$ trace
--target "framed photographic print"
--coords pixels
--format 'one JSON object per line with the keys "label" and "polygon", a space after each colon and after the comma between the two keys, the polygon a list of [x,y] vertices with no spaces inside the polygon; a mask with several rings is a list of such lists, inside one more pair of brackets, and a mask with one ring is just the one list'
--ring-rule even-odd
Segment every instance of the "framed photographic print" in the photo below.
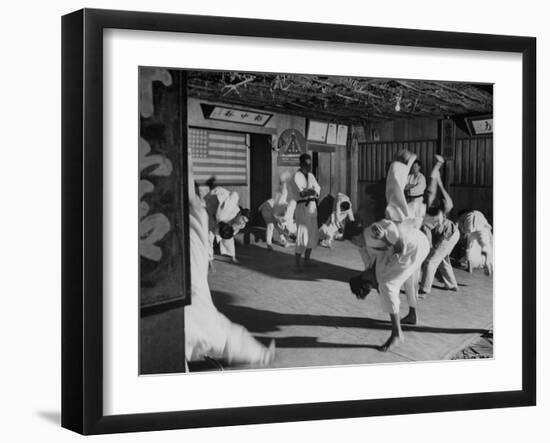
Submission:
{"label": "framed photographic print", "polygon": [[535,38],[231,18],[84,9],[62,17],[63,191],[62,425],[79,433],[92,434],[535,405],[536,399],[535,153],[536,111]]}

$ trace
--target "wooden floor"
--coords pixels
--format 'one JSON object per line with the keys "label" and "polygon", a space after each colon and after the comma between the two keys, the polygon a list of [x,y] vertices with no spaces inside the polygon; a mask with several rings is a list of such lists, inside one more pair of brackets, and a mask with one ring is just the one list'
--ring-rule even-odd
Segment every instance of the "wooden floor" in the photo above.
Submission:
{"label": "wooden floor", "polygon": [[[461,270],[455,270],[460,289],[458,293],[443,290],[435,285],[429,298],[420,301],[418,306],[419,322],[416,326],[404,326],[405,342],[393,351],[385,353],[377,349],[389,335],[389,317],[381,310],[377,292],[373,292],[363,301],[357,300],[349,290],[348,280],[362,270],[362,263],[357,248],[348,242],[335,242],[334,249],[318,248],[313,251],[312,257],[318,265],[302,274],[295,274],[293,267],[293,248],[275,247],[275,251],[268,251],[263,243],[237,246],[237,256],[242,265],[234,265],[221,258],[215,261],[215,271],[210,273],[209,279],[214,301],[219,310],[233,321],[246,327],[259,339],[266,342],[273,337],[276,341],[277,351],[272,367],[330,366],[344,364],[365,364],[412,361],[428,361],[456,358],[457,354],[492,327],[493,317],[492,279],[479,271],[469,274]],[[402,294],[401,315],[405,315],[408,309],[404,294]]]}

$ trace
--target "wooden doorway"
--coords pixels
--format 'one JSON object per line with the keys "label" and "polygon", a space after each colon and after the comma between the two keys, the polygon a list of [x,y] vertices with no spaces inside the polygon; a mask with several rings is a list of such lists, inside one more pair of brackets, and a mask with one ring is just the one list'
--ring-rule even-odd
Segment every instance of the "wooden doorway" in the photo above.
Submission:
{"label": "wooden doorway", "polygon": [[263,219],[258,212],[258,208],[263,202],[272,197],[272,163],[271,136],[263,134],[250,134],[250,197],[251,223],[256,226],[260,225],[264,225]]}

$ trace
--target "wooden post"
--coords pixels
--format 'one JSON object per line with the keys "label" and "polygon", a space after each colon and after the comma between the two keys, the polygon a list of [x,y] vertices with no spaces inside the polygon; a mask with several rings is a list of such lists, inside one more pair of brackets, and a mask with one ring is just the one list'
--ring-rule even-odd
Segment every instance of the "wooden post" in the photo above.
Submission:
{"label": "wooden post", "polygon": [[351,137],[349,141],[350,145],[350,169],[348,172],[350,179],[350,197],[353,209],[357,210],[358,206],[358,198],[359,176],[358,147],[359,149],[358,136],[353,129],[352,132]]}
{"label": "wooden post", "polygon": [[443,183],[448,192],[452,196],[450,185],[454,182],[454,168],[455,146],[455,136],[456,128],[453,120],[448,118],[441,121],[440,128],[439,152],[446,160],[444,170]]}

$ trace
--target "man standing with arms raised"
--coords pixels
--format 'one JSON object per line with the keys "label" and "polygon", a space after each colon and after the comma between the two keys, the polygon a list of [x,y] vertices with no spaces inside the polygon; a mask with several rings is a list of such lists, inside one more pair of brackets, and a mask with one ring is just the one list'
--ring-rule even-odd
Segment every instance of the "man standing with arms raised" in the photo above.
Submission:
{"label": "man standing with arms raised", "polygon": [[317,201],[320,194],[320,187],[315,177],[311,172],[312,166],[312,160],[310,155],[304,153],[299,157],[300,167],[295,173],[291,182],[292,196],[296,200],[295,219],[297,228],[296,239],[295,259],[296,271],[301,273],[302,269],[301,257],[304,253],[304,266],[311,266],[310,258],[312,249],[317,246],[318,240]]}

